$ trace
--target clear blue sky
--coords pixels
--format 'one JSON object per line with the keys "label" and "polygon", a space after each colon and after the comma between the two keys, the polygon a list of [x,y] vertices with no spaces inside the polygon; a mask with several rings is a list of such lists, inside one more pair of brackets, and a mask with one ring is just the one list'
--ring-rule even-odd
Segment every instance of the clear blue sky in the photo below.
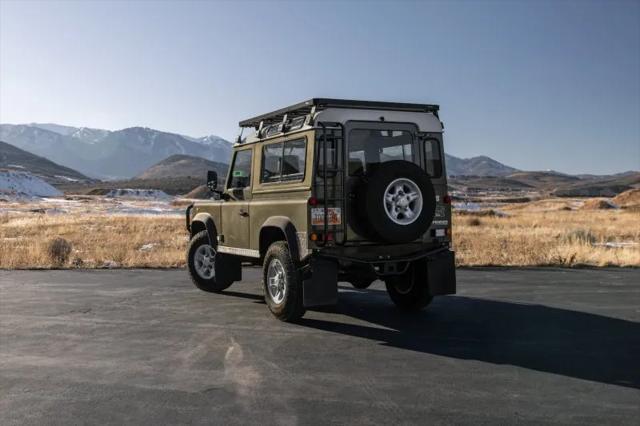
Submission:
{"label": "clear blue sky", "polygon": [[196,136],[214,133],[230,139],[234,137],[238,120],[314,96],[439,103],[445,127],[447,152],[464,157],[484,154],[521,169],[553,169],[566,172],[608,173],[640,168],[640,1],[618,1],[388,2],[151,2],[16,2],[0,0],[0,121],[6,123],[45,122],[113,129],[144,126]]}

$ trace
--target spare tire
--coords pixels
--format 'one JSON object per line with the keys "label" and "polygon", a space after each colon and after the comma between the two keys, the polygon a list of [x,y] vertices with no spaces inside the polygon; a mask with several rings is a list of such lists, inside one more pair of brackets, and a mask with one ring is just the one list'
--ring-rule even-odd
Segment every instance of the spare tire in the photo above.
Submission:
{"label": "spare tire", "polygon": [[428,174],[415,164],[407,161],[390,161],[381,164],[366,178],[366,182],[362,187],[357,201],[360,211],[360,217],[368,222],[368,226],[378,239],[392,243],[403,243],[413,241],[421,237],[429,228],[434,217],[436,204],[434,187]]}

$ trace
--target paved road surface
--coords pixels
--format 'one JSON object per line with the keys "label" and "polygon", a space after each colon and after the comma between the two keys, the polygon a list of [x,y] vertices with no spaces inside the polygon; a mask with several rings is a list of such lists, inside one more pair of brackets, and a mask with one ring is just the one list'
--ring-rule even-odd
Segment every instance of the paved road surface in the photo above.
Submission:
{"label": "paved road surface", "polygon": [[393,307],[379,282],[369,291],[356,291],[344,284],[337,308],[308,312],[301,324],[284,324],[273,319],[258,295],[259,270],[245,269],[245,282],[234,285],[226,295],[202,293],[190,284],[184,271],[0,271],[0,424],[118,424],[127,423],[306,424],[501,423],[637,424],[640,413],[640,270],[459,270],[459,295],[437,299],[427,311],[415,317],[402,316]]}

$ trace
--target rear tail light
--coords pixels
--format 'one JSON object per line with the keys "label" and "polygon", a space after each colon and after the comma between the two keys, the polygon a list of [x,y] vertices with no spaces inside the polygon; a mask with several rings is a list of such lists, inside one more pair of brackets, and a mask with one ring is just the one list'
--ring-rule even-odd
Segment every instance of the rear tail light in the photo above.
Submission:
{"label": "rear tail light", "polygon": [[443,197],[443,203],[446,204],[451,204],[452,200],[450,194],[449,196],[448,194]]}
{"label": "rear tail light", "polygon": [[333,241],[334,239],[334,234],[332,232],[328,232],[326,235],[326,241]]}
{"label": "rear tail light", "polygon": [[318,205],[318,201],[317,198],[313,197],[310,197],[308,200],[308,204],[311,206],[316,206]]}

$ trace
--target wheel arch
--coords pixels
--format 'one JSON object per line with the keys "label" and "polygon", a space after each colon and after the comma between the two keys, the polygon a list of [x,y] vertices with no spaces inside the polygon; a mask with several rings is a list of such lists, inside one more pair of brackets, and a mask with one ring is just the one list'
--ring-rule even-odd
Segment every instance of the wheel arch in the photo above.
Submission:
{"label": "wheel arch", "polygon": [[190,229],[191,237],[202,231],[206,230],[208,234],[210,243],[213,247],[217,247],[217,238],[218,232],[213,218],[210,214],[206,213],[197,213],[191,222]]}
{"label": "wheel arch", "polygon": [[259,248],[260,256],[263,257],[271,244],[276,241],[286,241],[288,245],[292,258],[297,261],[300,260],[300,253],[297,232],[295,227],[288,217],[281,216],[271,216],[262,225],[260,229],[259,242]]}

